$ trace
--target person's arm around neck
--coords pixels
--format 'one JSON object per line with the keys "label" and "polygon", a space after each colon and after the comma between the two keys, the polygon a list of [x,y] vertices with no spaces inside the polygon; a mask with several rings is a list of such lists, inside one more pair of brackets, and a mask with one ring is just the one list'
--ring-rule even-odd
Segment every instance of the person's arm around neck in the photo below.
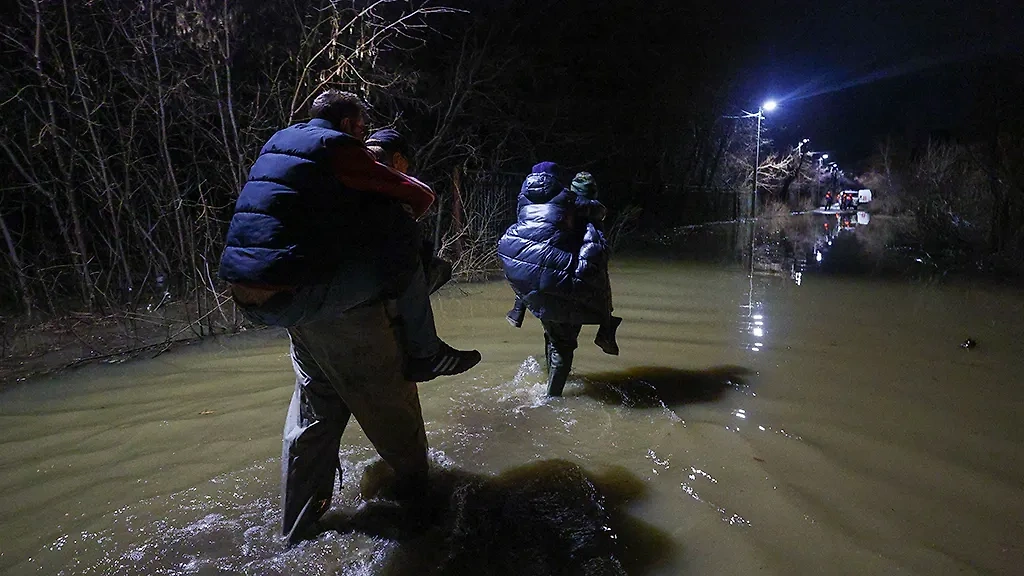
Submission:
{"label": "person's arm around neck", "polygon": [[436,198],[435,194],[427,185],[416,179],[403,174],[376,161],[369,150],[361,146],[344,146],[335,151],[332,163],[333,172],[342,184],[355,190],[377,193],[394,198],[410,206],[416,219],[420,217],[430,208]]}

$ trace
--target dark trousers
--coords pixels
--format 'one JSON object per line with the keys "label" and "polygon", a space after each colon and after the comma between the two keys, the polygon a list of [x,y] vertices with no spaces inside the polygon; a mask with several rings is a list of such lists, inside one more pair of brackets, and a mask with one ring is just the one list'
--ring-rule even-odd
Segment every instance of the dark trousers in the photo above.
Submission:
{"label": "dark trousers", "polygon": [[545,339],[545,350],[546,366],[548,373],[548,396],[561,396],[563,390],[572,365],[574,352],[578,345],[578,338],[582,328],[582,324],[575,324],[542,320]]}
{"label": "dark trousers", "polygon": [[383,460],[395,471],[398,497],[414,501],[426,488],[428,463],[425,431],[416,384],[405,380],[401,373],[402,353],[395,334],[393,317],[380,302],[351,309],[337,315],[290,327],[291,351],[296,383],[284,428],[282,467],[283,534],[290,539],[317,520],[329,509],[333,493],[341,437],[350,417],[354,417]]}

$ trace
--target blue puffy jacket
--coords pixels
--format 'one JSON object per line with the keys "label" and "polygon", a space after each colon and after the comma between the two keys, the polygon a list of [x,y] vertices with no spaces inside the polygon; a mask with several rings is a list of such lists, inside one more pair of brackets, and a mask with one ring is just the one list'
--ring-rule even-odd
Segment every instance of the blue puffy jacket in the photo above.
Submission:
{"label": "blue puffy jacket", "polygon": [[219,276],[229,282],[254,285],[289,286],[325,282],[341,269],[354,274],[371,274],[376,285],[391,286],[410,270],[418,257],[419,234],[414,221],[408,217],[400,203],[392,198],[348,188],[335,176],[329,160],[339,147],[363,146],[358,140],[337,130],[326,120],[316,119],[283,129],[272,136],[262,149],[237,200],[220,265]]}
{"label": "blue puffy jacket", "polygon": [[498,244],[498,252],[508,281],[534,315],[543,320],[583,324],[596,324],[606,320],[610,312],[610,296],[606,281],[607,263],[607,249],[603,237],[596,228],[589,226],[575,194],[563,187],[554,176],[544,173],[533,173],[524,181],[519,198],[518,221],[507,229]]}

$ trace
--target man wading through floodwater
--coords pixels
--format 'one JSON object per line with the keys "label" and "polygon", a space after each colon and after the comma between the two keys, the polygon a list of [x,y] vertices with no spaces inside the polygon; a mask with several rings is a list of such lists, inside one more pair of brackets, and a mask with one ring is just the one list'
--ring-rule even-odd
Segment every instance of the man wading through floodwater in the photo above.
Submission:
{"label": "man wading through floodwater", "polygon": [[422,215],[435,199],[432,191],[422,183],[376,162],[365,146],[366,114],[363,104],[352,94],[328,89],[313,101],[310,121],[280,130],[265,144],[237,201],[218,273],[231,284],[233,297],[245,315],[254,322],[288,328],[296,385],[285,423],[282,462],[283,533],[292,543],[319,532],[317,522],[330,507],[339,459],[340,440],[350,416],[354,416],[384,461],[395,471],[398,502],[414,509],[424,503],[428,465],[424,425],[415,382],[466,371],[481,360],[478,351],[457,351],[437,338],[421,259],[421,241],[414,218]]}
{"label": "man wading through floodwater", "polygon": [[506,317],[513,326],[521,326],[524,305],[541,321],[544,330],[546,367],[548,372],[548,395],[560,397],[570,372],[579,335],[584,324],[600,325],[595,342],[605,353],[617,355],[616,330],[622,319],[612,315],[611,290],[607,272],[608,248],[603,232],[604,206],[596,200],[596,186],[590,173],[580,173],[573,181],[571,191],[562,184],[562,169],[552,161],[536,164],[523,183],[518,200],[518,221],[510,226],[499,241],[498,250],[506,276],[516,295],[516,304]]}

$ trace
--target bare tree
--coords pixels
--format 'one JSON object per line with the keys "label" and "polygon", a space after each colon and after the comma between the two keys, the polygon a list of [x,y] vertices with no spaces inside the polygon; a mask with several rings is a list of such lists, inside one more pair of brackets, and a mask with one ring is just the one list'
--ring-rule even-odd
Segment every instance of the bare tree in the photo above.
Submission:
{"label": "bare tree", "polygon": [[302,116],[310,96],[328,86],[348,88],[373,98],[375,90],[396,93],[414,89],[404,68],[383,65],[422,45],[430,33],[429,20],[449,10],[424,0],[358,2],[309,0],[280,4],[241,0],[145,0],[136,4],[107,0],[88,2],[18,0],[16,20],[0,24],[0,44],[9,64],[0,73],[0,157],[5,159],[0,194],[4,200],[0,217],[6,266],[0,270],[0,303],[19,301],[28,316],[38,306],[50,315],[82,310],[120,317],[131,330],[140,322],[179,323],[185,332],[197,335],[238,328],[238,319],[215,275],[231,207],[260,146],[273,131]]}

